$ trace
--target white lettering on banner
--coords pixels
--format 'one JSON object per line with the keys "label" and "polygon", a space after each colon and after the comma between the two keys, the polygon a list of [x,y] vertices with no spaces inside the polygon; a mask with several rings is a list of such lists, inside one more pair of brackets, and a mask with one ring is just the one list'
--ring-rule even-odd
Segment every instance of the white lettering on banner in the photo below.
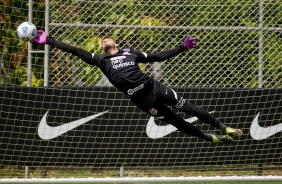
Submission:
{"label": "white lettering on banner", "polygon": [[260,113],[258,113],[252,122],[250,129],[250,134],[253,139],[257,140],[261,140],[266,139],[273,135],[282,131],[282,123],[275,125],[274,125],[267,127],[261,127],[258,122],[258,120]]}
{"label": "white lettering on banner", "polygon": [[98,117],[108,112],[109,111],[106,111],[90,116],[74,121],[58,126],[52,127],[54,126],[49,126],[47,123],[47,117],[48,111],[47,111],[41,120],[38,127],[38,134],[40,138],[44,140],[48,140],[56,138],[63,134],[64,134],[71,130],[76,128],[81,125],[85,124],[85,123]]}
{"label": "white lettering on banner", "polygon": [[[154,118],[159,119],[163,119],[164,117],[159,118],[157,117],[150,117],[150,118],[147,124],[146,129],[147,136],[152,139],[157,139],[165,137],[167,135],[172,133],[177,130],[177,128],[170,124],[162,126],[157,125],[154,120]],[[189,123],[193,123],[199,119],[196,117],[192,117],[184,120]],[[209,114],[216,112],[214,111],[208,113],[211,113]]]}
{"label": "white lettering on banner", "polygon": [[[58,126],[53,127],[47,124],[47,118],[48,110],[41,120],[38,127],[38,134],[41,139],[45,140],[49,140],[61,136],[61,135],[82,125],[89,121],[94,119],[108,112],[106,111],[87,117],[71,122]],[[251,137],[255,140],[263,140],[268,138],[273,135],[282,131],[282,123],[274,125],[267,127],[263,127],[259,126],[258,122],[258,118],[260,114],[259,112],[252,122],[250,129],[250,133]],[[152,139],[157,139],[162,138],[167,135],[177,130],[177,128],[170,124],[163,126],[156,125],[154,119],[162,119],[165,117],[161,116],[162,117],[150,117],[146,127],[146,132],[148,137]],[[187,122],[192,123],[199,119],[196,117],[192,117],[184,120]],[[152,114],[157,114],[157,111],[155,109],[151,109]],[[214,111],[210,112],[211,115]]]}

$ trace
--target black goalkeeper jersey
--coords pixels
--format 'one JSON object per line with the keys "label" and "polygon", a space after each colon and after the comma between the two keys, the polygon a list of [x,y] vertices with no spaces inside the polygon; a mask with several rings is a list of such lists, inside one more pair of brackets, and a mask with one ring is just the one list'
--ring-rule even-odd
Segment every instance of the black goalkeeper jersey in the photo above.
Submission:
{"label": "black goalkeeper jersey", "polygon": [[92,59],[90,63],[100,68],[101,70],[113,85],[123,92],[130,96],[144,88],[152,84],[151,80],[148,76],[144,75],[137,64],[146,61],[146,54],[135,50],[125,48],[127,49],[120,49],[118,53],[112,55],[108,54],[92,54]]}
{"label": "black goalkeeper jersey", "polygon": [[144,74],[139,68],[138,63],[156,62],[165,60],[176,55],[185,50],[185,47],[181,46],[168,50],[162,51],[158,53],[145,53],[128,48],[120,49],[118,53],[114,54],[94,54],[79,48],[67,44],[56,40],[51,37],[47,37],[47,44],[51,45],[69,53],[71,53],[77,56],[87,63],[99,67],[112,84],[125,94],[131,98],[138,96],[138,94],[143,93],[151,88],[153,84],[153,79]]}

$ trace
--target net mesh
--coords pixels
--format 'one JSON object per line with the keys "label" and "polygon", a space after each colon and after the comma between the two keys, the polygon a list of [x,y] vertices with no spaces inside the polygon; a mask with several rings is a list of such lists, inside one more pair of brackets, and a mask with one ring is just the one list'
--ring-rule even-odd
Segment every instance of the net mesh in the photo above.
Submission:
{"label": "net mesh", "polygon": [[[276,157],[281,149],[280,133],[262,143],[252,145],[253,139],[240,140],[242,150],[252,144],[250,151],[243,151],[240,158],[237,154],[226,159],[223,154],[229,154],[236,150],[236,145],[229,147],[219,146],[216,151],[212,152],[215,148],[196,139],[178,134],[162,140],[144,142],[137,137],[146,132],[144,124],[150,119],[128,101],[122,104],[122,95],[116,91],[103,91],[95,96],[94,92],[81,88],[67,88],[71,86],[81,87],[98,86],[111,86],[98,68],[88,65],[76,57],[54,48],[50,48],[49,57],[49,81],[48,85],[51,89],[51,95],[40,88],[21,89],[14,86],[27,86],[28,44],[20,41],[15,36],[16,27],[28,17],[28,0],[0,0],[0,60],[1,108],[1,125],[4,131],[1,137],[1,158],[5,158],[0,163],[0,178],[26,177],[24,173],[25,167],[22,163],[30,159],[40,159],[30,168],[28,177],[118,177],[119,166],[123,165],[125,169],[124,176],[210,176],[281,175],[281,157]],[[59,40],[95,53],[102,53],[101,40],[106,37],[114,38],[118,42],[120,47],[130,47],[145,52],[156,52],[180,45],[188,34],[197,38],[197,49],[188,51],[161,63],[139,64],[143,72],[167,85],[177,88],[185,88],[190,87],[198,89],[198,93],[191,95],[189,90],[182,93],[199,106],[203,105],[212,112],[216,107],[217,116],[225,119],[227,123],[242,122],[237,125],[248,131],[248,126],[243,123],[252,121],[259,110],[265,110],[260,114],[265,126],[271,126],[274,121],[277,125],[281,119],[281,90],[275,93],[256,91],[248,91],[248,88],[281,88],[282,84],[281,74],[282,70],[282,0],[260,0],[193,0],[189,1],[147,0],[50,0],[50,13],[49,34]],[[130,121],[130,125],[122,125],[112,121],[112,127],[106,126],[111,120],[108,116],[102,118],[99,124],[89,124],[73,132],[59,140],[43,141],[36,142],[33,125],[26,112],[32,112],[37,123],[50,108],[48,122],[55,126],[62,122],[69,122],[110,109],[118,114],[110,113],[112,120]],[[86,159],[87,166],[77,166],[84,160],[80,158],[71,158],[80,150],[84,158],[88,156],[87,148],[93,139],[99,144],[100,158],[112,161],[105,165],[93,164],[91,158]],[[32,60],[32,86],[43,86],[44,68],[44,54],[34,52]],[[45,11],[45,0],[33,0],[33,23],[40,29],[44,29]],[[206,88],[247,88],[232,96],[233,92],[219,93]],[[114,167],[116,154],[121,158],[132,159],[134,164],[124,165],[120,162]],[[152,145],[141,152],[121,154],[121,148],[132,150],[145,146]],[[112,144],[118,140],[122,141],[114,147],[114,153],[105,154],[109,149],[99,143]],[[213,157],[222,156],[224,164],[216,165],[217,161],[203,162],[209,158],[211,153]],[[56,147],[54,153],[35,149],[28,151],[35,142],[40,149]],[[275,152],[267,162],[259,163],[268,155],[261,150],[270,149]],[[40,161],[41,157],[52,159],[57,158],[56,162],[46,166]],[[44,50],[43,46],[32,44],[33,50]],[[190,146],[193,152],[181,152],[185,146]],[[98,127],[100,138],[95,139],[94,132]],[[170,147],[166,143],[176,142],[176,138],[182,140]],[[138,159],[139,155],[151,157],[146,160]],[[73,140],[78,148],[69,149]],[[253,154],[261,151],[260,156],[249,156]],[[70,137],[72,141],[64,141],[65,137]],[[228,103],[240,101],[228,107]],[[208,130],[209,126],[198,124]],[[39,103],[49,98],[47,103]],[[176,153],[177,157],[172,157],[171,153]],[[20,153],[15,150],[23,147]],[[16,142],[7,144],[11,139]],[[88,135],[81,136],[81,131]],[[164,164],[165,159],[171,161]],[[153,145],[159,145],[158,150]],[[10,137],[16,135],[15,140]],[[132,137],[130,141],[125,137]],[[21,154],[21,161],[17,158]],[[193,156],[190,161],[188,156]],[[142,123],[135,125],[137,121]],[[21,132],[18,136],[15,132]],[[26,139],[19,136],[23,135]]]}
{"label": "net mesh", "polygon": [[[261,86],[270,88],[281,86],[281,78],[278,77],[281,70],[281,51],[280,47],[281,41],[281,33],[279,29],[279,11],[280,5],[278,1],[266,1],[262,10],[258,1],[149,1],[66,1],[55,1],[51,7],[50,32],[56,38],[81,47],[95,53],[101,53],[101,38],[110,36],[118,41],[120,47],[132,47],[145,52],[155,52],[174,47],[181,44],[187,34],[198,38],[198,46],[197,50],[185,53],[179,56],[159,64],[149,64],[141,66],[147,74],[171,86],[210,87],[242,87],[255,88]],[[98,70],[79,62],[75,67],[73,62],[78,60],[64,53],[65,62],[61,60],[61,56],[51,58],[54,68],[51,72],[53,76],[50,81],[52,85],[97,85],[104,85],[108,84],[99,82],[103,76]],[[264,81],[259,81],[260,76]]]}
{"label": "net mesh", "polygon": [[[5,0],[1,0],[0,3],[0,84],[4,86],[8,85],[11,86],[27,86],[28,70],[28,43],[19,40],[16,36],[16,30],[18,25],[23,22],[28,21],[29,1],[27,0],[13,0],[9,1]],[[43,86],[43,75],[44,73],[43,62],[44,54],[33,54],[32,69],[32,86]],[[33,6],[34,9],[33,14],[33,22],[38,28],[42,28],[44,25],[44,19],[45,3],[42,1],[34,1]],[[43,48],[34,45],[34,49],[41,49]]]}

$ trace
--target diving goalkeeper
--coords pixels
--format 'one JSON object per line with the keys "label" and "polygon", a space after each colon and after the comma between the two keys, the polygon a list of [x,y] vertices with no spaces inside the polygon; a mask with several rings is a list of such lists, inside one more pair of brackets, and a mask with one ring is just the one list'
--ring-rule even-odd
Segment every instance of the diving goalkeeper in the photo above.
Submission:
{"label": "diving goalkeeper", "polygon": [[[195,105],[190,103],[175,91],[171,88],[166,86],[142,73],[138,66],[138,63],[160,62],[175,56],[182,52],[196,47],[196,38],[190,37],[188,36],[181,45],[174,48],[156,53],[145,53],[129,48],[120,49],[115,41],[111,38],[107,38],[102,41],[102,45],[104,53],[102,54],[91,53],[82,49],[57,40],[49,36],[43,31],[39,29],[38,36],[31,42],[36,42],[39,44],[47,44],[77,56],[87,63],[99,67],[112,84],[130,98],[133,103],[144,112],[154,117],[174,126],[181,132],[204,139],[212,143],[231,143],[234,138],[240,138],[243,132],[239,129],[234,129],[226,126],[204,109]],[[187,122],[183,118],[172,111],[168,106],[173,107],[182,112],[195,116],[202,121],[220,129],[224,135],[218,135],[210,133],[205,133],[195,126]]]}

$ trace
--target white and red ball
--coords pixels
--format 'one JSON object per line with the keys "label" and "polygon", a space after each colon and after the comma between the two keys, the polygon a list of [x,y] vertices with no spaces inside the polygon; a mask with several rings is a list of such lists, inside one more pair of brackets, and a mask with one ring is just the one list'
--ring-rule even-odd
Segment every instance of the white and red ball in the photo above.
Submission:
{"label": "white and red ball", "polygon": [[35,25],[33,23],[29,22],[24,22],[20,24],[17,28],[17,32],[16,32],[19,39],[20,39],[24,41],[28,41],[32,40],[36,37],[37,33],[37,29]]}

